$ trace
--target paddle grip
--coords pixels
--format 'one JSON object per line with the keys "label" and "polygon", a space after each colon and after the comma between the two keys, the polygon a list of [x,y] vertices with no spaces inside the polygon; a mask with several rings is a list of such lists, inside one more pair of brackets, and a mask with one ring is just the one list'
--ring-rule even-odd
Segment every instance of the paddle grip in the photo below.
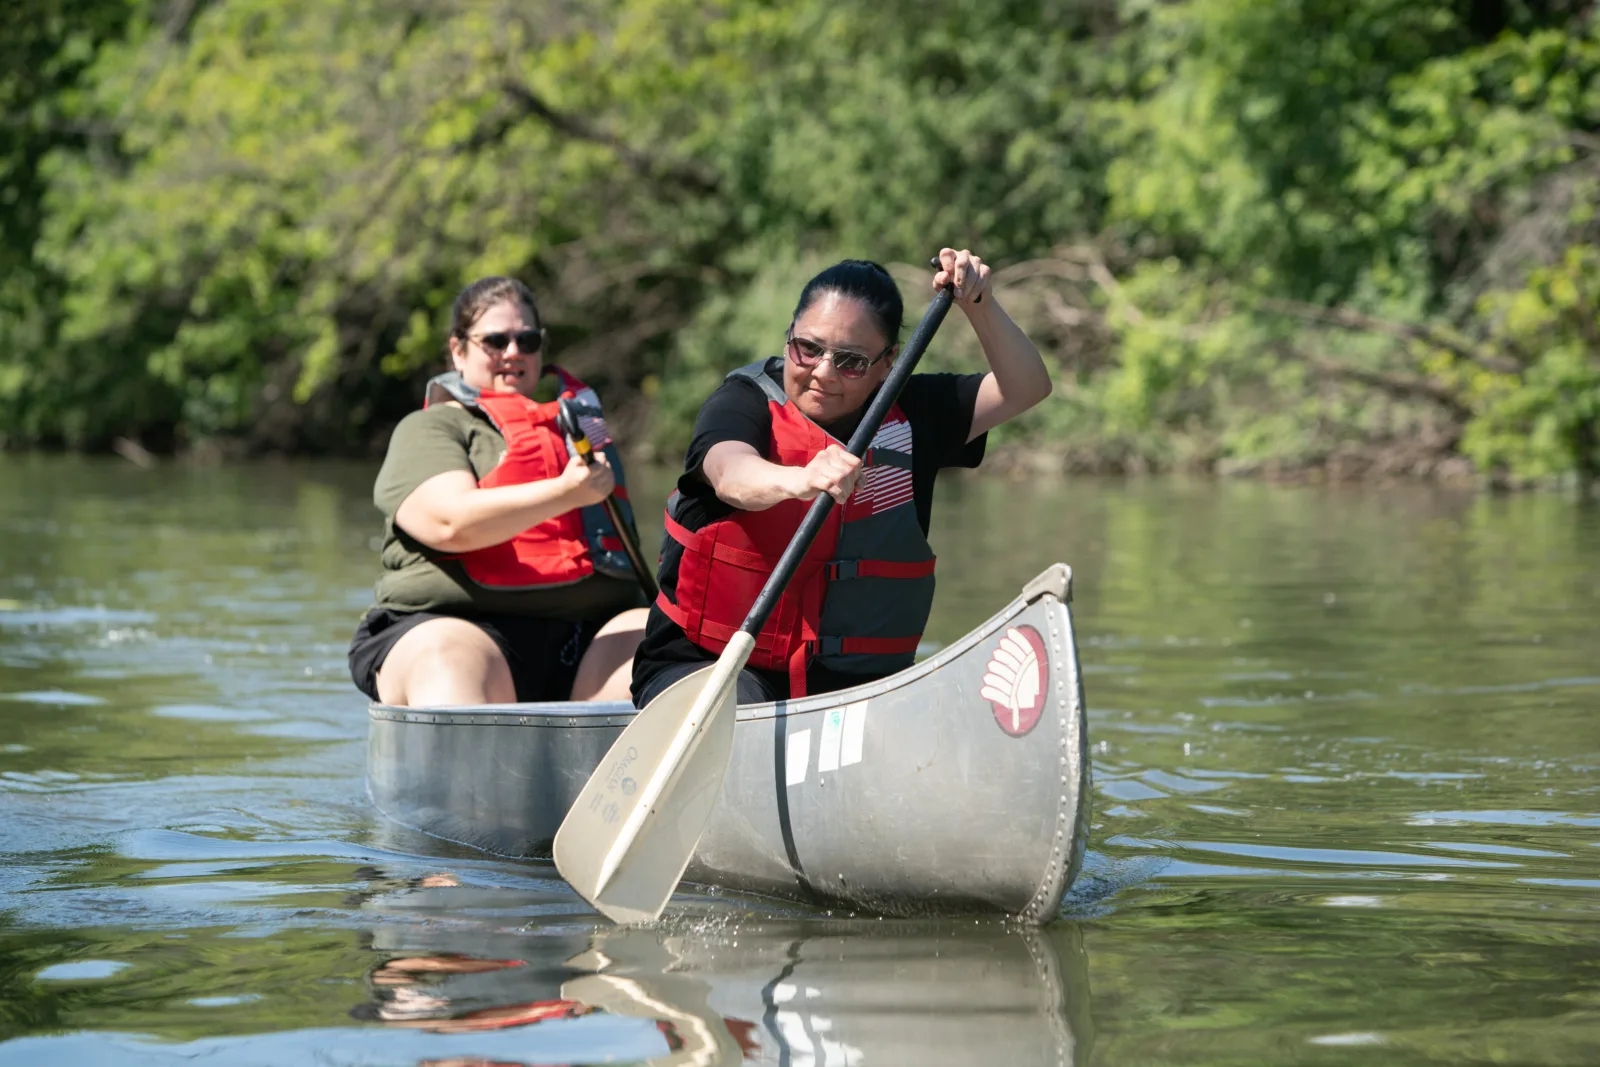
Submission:
{"label": "paddle grip", "polygon": [[[886,380],[877,392],[847,445],[849,453],[858,458],[863,456],[948,311],[953,299],[953,287],[948,285],[937,293],[900,355]],[[829,493],[821,493],[814,501],[754,603],[740,629],[753,637],[758,634],[790,581],[835,502]]]}
{"label": "paddle grip", "polygon": [[[941,260],[939,256],[935,256],[930,259],[930,266],[936,273],[944,269]],[[973,301],[975,304],[983,302],[983,294],[980,293]]]}
{"label": "paddle grip", "polygon": [[[609,495],[601,502],[607,517],[616,531],[637,580],[650,602],[655,600],[659,592],[656,583],[639,547],[625,524],[615,498]],[[558,402],[557,426],[573,441],[574,449],[589,467],[596,463],[595,454],[567,397],[561,397]]]}

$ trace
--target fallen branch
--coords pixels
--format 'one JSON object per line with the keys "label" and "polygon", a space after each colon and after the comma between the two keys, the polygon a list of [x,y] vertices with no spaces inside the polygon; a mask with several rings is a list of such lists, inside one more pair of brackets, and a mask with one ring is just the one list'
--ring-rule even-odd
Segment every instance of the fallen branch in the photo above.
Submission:
{"label": "fallen branch", "polygon": [[1319,376],[1353,382],[1377,389],[1397,399],[1417,399],[1429,401],[1444,409],[1459,422],[1464,423],[1473,417],[1474,412],[1459,396],[1442,385],[1422,377],[1365,369],[1289,349],[1286,353],[1297,358]]}
{"label": "fallen branch", "polygon": [[1386,320],[1347,307],[1326,307],[1293,300],[1263,297],[1256,305],[1262,309],[1307,321],[1316,322],[1354,331],[1384,334],[1406,340],[1419,341],[1447,351],[1495,373],[1516,374],[1523,368],[1517,361],[1501,354],[1486,352],[1428,326]]}

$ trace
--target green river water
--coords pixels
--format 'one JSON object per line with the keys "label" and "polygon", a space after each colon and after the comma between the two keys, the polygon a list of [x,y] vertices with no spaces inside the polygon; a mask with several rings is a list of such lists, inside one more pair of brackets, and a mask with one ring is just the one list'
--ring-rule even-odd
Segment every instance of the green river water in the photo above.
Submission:
{"label": "green river water", "polygon": [[[415,837],[377,817],[364,793],[366,706],[346,677],[345,648],[377,567],[370,465],[307,464],[141,470],[121,461],[0,456],[0,1064],[516,1064],[740,1061],[822,1067],[891,1063],[1060,1064],[1592,1064],[1600,1050],[1600,507],[1555,495],[1488,496],[1416,486],[1333,488],[1176,481],[949,481],[934,512],[941,589],[929,638],[947,642],[990,614],[1050,561],[1072,564],[1094,762],[1095,812],[1088,862],[1058,921],[1036,932],[995,921],[884,922],[687,891],[656,929],[619,933],[581,904],[547,866],[500,861]],[[576,961],[597,952],[630,979],[597,990]],[[636,486],[636,499],[660,502],[665,478]]]}

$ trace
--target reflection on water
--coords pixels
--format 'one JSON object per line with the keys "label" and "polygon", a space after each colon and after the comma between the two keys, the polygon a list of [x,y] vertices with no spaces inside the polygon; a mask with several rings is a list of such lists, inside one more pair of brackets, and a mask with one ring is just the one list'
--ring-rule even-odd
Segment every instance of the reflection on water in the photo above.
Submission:
{"label": "reflection on water", "polygon": [[[661,1045],[647,1059],[658,1064],[767,1063],[1069,1064],[1086,1062],[1088,1019],[1087,961],[1077,925],[1065,921],[1042,931],[994,922],[936,922],[738,917],[708,913],[644,928],[574,928],[565,923],[532,922],[513,929],[467,929],[432,923],[394,922],[375,927],[372,947],[389,955],[368,974],[372,999],[351,1011],[355,1017],[438,1033],[470,1033],[581,1018],[593,1012],[642,1021],[659,1033]],[[455,916],[473,900],[455,900],[454,877],[434,875],[398,892],[373,896],[364,906],[411,916],[419,905]]]}
{"label": "reflection on water", "polygon": [[699,890],[679,895],[661,926],[622,932],[598,921],[547,866],[512,864],[419,839],[373,818],[363,787],[365,708],[345,677],[344,642],[367,601],[375,556],[369,468],[333,465],[137,470],[119,462],[0,458],[0,1062],[141,1064],[960,1063],[1591,1063],[1600,1036],[1600,518],[1593,506],[1555,496],[1487,497],[1422,488],[1333,489],[1174,482],[943,485],[934,538],[942,573],[930,640],[951,641],[1054,559],[1073,563],[1098,795],[1090,856],[1061,921],[1037,932],[988,923],[909,924],[827,915]]}
{"label": "reflection on water", "polygon": [[651,928],[619,928],[545,915],[549,902],[536,890],[487,889],[443,870],[405,880],[369,868],[370,888],[351,898],[377,920],[370,945],[383,956],[367,975],[369,999],[351,1010],[352,1017],[436,1033],[476,1033],[580,1018],[592,1013],[636,1021],[650,1063],[963,1063],[1081,1064],[1089,1027],[1086,960],[1078,925],[1065,921],[1043,931],[986,920],[912,922],[783,915],[771,909],[750,910],[747,902],[691,898]]}

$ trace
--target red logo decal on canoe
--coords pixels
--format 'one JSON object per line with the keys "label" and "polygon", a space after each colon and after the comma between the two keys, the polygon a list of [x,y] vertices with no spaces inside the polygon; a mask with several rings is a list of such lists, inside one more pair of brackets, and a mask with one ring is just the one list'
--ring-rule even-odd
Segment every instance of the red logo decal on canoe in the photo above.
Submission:
{"label": "red logo decal on canoe", "polygon": [[1045,645],[1038,631],[1030,625],[1008,628],[991,655],[984,674],[980,694],[988,700],[1000,729],[1013,736],[1020,737],[1032,730],[1038,721],[1048,695],[1048,661]]}

